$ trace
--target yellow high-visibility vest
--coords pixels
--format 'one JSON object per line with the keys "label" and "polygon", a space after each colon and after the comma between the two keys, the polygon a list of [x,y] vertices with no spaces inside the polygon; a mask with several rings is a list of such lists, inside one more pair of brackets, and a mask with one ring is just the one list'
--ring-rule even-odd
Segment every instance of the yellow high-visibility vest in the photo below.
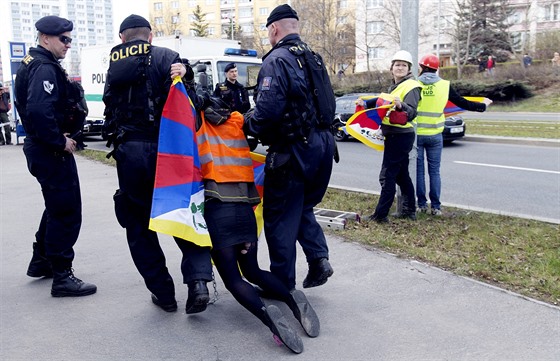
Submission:
{"label": "yellow high-visibility vest", "polygon": [[449,94],[450,82],[442,79],[432,84],[423,84],[421,81],[422,87],[422,98],[419,103],[417,110],[417,135],[435,135],[443,132],[445,123],[444,108],[447,103]]}
{"label": "yellow high-visibility vest", "polygon": [[[397,86],[390,94],[397,96],[403,101],[406,95],[412,90],[416,88],[421,88],[421,84],[417,81],[413,79],[408,79]],[[390,123],[388,115],[382,119],[382,123],[386,125],[402,128],[410,128],[414,126],[415,118],[410,122],[408,122],[404,125]]]}

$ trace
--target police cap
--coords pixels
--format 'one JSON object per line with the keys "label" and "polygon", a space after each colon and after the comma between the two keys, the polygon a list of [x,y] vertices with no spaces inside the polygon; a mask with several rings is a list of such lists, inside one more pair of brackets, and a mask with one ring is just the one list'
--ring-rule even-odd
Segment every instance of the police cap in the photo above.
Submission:
{"label": "police cap", "polygon": [[234,63],[230,63],[226,65],[224,71],[225,73],[229,72],[232,69],[236,68],[236,64]]}
{"label": "police cap", "polygon": [[68,32],[73,30],[73,25],[72,21],[56,16],[45,16],[37,21],[35,24],[36,28],[40,33],[48,35],[58,35],[63,33]]}
{"label": "police cap", "polygon": [[144,17],[137,15],[133,14],[124,19],[120,26],[119,33],[122,33],[124,30],[132,28],[145,27],[149,28],[151,31],[151,26],[149,22]]}
{"label": "police cap", "polygon": [[291,6],[287,4],[283,4],[278,6],[272,11],[267,19],[266,27],[267,27],[271,24],[279,20],[287,18],[293,18],[297,20],[299,20],[297,13]]}

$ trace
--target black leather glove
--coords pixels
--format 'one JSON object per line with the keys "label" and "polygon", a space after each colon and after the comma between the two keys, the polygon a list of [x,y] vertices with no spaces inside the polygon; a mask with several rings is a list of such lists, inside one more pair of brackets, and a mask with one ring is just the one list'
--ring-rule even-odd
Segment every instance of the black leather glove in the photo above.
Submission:
{"label": "black leather glove", "polygon": [[186,72],[183,78],[186,82],[192,82],[194,79],[194,72],[188,60],[188,59],[183,58],[181,60],[183,64],[186,68]]}

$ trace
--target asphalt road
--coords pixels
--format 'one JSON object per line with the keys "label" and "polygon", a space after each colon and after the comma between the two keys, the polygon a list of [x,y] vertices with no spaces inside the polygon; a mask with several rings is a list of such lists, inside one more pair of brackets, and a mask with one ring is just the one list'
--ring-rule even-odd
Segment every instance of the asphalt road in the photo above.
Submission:
{"label": "asphalt road", "polygon": [[[441,200],[444,206],[450,206],[560,223],[560,147],[541,146],[529,144],[527,140],[505,144],[500,143],[491,137],[479,138],[469,137],[477,141],[456,141],[444,148],[441,167],[442,181],[442,193]],[[341,155],[341,162],[334,166],[330,184],[333,187],[376,193],[380,192],[378,177],[382,159],[382,154],[356,141],[338,142],[339,151]],[[86,142],[91,149],[108,151],[100,137],[93,137]],[[260,145],[257,151],[264,154],[265,148]]]}
{"label": "asphalt road", "polygon": [[[321,332],[318,338],[308,338],[286,306],[275,302],[286,314],[287,321],[303,339],[305,350],[298,356],[274,343],[269,330],[256,318],[237,303],[216,276],[218,300],[203,313],[186,316],[183,306],[187,297],[187,289],[181,283],[179,250],[170,236],[160,235],[170,273],[174,276],[180,310],[175,313],[166,313],[151,303],[150,296],[130,257],[124,230],[118,224],[114,216],[112,196],[117,185],[115,168],[77,156],[83,203],[83,224],[77,245],[74,267],[77,276],[98,286],[96,295],[77,298],[54,298],[50,296],[51,279],[31,279],[24,274],[32,252],[31,246],[43,209],[43,202],[39,185],[29,173],[20,146],[2,146],[0,151],[0,360],[13,361],[41,360],[50,361],[119,361],[123,360],[252,361],[281,360],[316,361],[454,360],[547,361],[560,360],[560,308],[546,304],[411,260],[403,259],[328,235],[330,257],[335,273],[324,286],[304,290],[321,320]],[[304,254],[298,249],[297,271],[298,289],[307,271]],[[260,241],[259,262],[264,269],[268,269],[266,242]]]}
{"label": "asphalt road", "polygon": [[[451,206],[560,223],[560,147],[550,147],[526,145],[521,142],[517,144],[505,144],[486,142],[457,141],[443,148],[441,168],[442,182],[441,200],[444,206]],[[356,141],[338,143],[341,159],[341,163],[335,164],[330,185],[334,187],[347,188],[380,194],[380,187],[378,178],[382,160],[382,154]]]}

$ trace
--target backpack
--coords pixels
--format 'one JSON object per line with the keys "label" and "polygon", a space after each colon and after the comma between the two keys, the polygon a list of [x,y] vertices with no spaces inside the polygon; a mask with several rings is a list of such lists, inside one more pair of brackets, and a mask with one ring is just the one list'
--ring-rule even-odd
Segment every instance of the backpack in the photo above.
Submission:
{"label": "backpack", "polygon": [[299,41],[287,43],[289,51],[297,57],[298,63],[305,72],[310,86],[311,93],[315,107],[317,126],[321,128],[333,127],[334,121],[336,102],[330,79],[322,58],[319,53],[314,52],[306,43]]}

